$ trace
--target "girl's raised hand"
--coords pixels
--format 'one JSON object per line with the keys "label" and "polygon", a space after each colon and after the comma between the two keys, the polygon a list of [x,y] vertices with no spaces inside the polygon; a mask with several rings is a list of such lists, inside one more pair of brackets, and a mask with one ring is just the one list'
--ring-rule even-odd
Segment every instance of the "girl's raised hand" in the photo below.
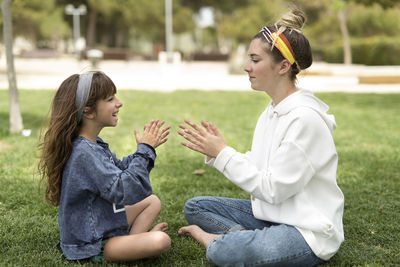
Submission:
{"label": "girl's raised hand", "polygon": [[137,144],[138,143],[145,143],[155,148],[164,143],[168,140],[167,136],[168,136],[170,132],[169,133],[170,126],[166,126],[166,127],[162,129],[161,127],[163,126],[165,122],[163,121],[155,120],[151,120],[149,123],[144,126],[144,130],[142,135],[136,130],[134,131]]}
{"label": "girl's raised hand", "polygon": [[201,153],[208,156],[212,157],[216,157],[222,149],[223,149],[227,146],[224,138],[217,128],[211,123],[207,123],[203,121],[201,123],[204,128],[203,128],[189,120],[185,120],[185,123],[191,127],[189,127],[183,124],[178,125],[182,130],[178,131],[178,135],[179,134],[189,142],[181,142],[181,144],[193,150]]}

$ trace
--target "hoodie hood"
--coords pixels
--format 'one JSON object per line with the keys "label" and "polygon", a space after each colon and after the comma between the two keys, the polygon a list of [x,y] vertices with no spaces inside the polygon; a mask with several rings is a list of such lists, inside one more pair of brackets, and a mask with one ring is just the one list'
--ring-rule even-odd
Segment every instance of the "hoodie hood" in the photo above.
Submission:
{"label": "hoodie hood", "polygon": [[297,108],[302,107],[307,107],[312,109],[319,114],[326,124],[332,133],[336,128],[336,123],[334,115],[330,114],[326,114],[330,107],[325,103],[316,97],[314,95],[311,91],[300,89],[298,91],[290,95],[283,100],[277,105],[273,107],[273,111],[277,113],[279,116],[284,115]]}

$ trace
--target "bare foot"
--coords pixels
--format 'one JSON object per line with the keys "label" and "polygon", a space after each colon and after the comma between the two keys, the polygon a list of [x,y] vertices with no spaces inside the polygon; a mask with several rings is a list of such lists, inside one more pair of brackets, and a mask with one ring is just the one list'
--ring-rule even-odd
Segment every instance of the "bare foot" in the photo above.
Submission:
{"label": "bare foot", "polygon": [[199,226],[195,225],[190,225],[188,226],[182,227],[178,230],[178,234],[183,235],[191,236],[192,237],[197,240],[201,235],[203,231],[205,233]]}
{"label": "bare foot", "polygon": [[195,225],[191,225],[183,227],[182,227],[178,230],[178,234],[182,235],[186,235],[190,236],[199,242],[205,247],[207,247],[210,242],[215,239],[219,237],[220,235],[208,233],[202,230],[199,226]]}
{"label": "bare foot", "polygon": [[167,232],[168,228],[168,224],[165,222],[161,222],[163,223],[160,223],[154,226],[153,229],[150,230],[150,232],[154,231],[158,231]]}

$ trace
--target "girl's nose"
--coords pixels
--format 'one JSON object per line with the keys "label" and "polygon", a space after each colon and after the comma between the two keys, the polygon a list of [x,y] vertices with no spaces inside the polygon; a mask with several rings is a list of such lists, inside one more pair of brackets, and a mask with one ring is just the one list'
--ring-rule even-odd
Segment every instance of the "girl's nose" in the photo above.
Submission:
{"label": "girl's nose", "polygon": [[116,106],[119,108],[123,106],[123,104],[117,97],[116,99]]}

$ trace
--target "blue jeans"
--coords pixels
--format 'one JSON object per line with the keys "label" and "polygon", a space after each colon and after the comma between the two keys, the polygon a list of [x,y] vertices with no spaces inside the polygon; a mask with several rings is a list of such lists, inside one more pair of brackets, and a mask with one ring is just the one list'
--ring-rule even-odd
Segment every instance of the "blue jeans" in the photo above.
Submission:
{"label": "blue jeans", "polygon": [[197,225],[208,233],[221,234],[221,236],[213,241],[208,245],[206,254],[208,261],[218,266],[314,266],[325,262],[314,254],[298,230],[294,227],[289,225],[273,223],[256,219],[253,214],[250,200],[234,199],[218,197],[197,197],[186,201],[184,212],[188,223]]}

